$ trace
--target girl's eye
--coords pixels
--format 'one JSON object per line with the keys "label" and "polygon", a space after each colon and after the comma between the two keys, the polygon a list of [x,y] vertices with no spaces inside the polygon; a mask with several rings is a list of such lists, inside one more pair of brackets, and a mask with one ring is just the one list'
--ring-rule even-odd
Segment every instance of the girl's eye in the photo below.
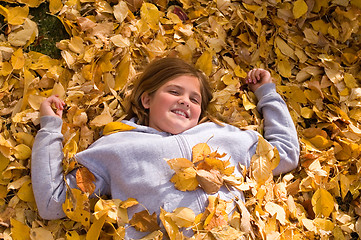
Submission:
{"label": "girl's eye", "polygon": [[199,104],[199,100],[195,98],[192,98],[191,101],[196,104]]}
{"label": "girl's eye", "polygon": [[170,90],[169,92],[174,95],[179,95],[178,91],[174,90]]}

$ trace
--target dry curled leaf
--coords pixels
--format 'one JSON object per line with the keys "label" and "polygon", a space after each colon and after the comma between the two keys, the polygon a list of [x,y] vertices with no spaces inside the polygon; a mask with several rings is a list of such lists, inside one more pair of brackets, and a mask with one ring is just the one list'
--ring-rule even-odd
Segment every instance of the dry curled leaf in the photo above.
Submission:
{"label": "dry curled leaf", "polygon": [[76,176],[77,186],[84,192],[90,196],[94,191],[95,189],[95,183],[94,185],[95,180],[95,176],[85,167],[81,167],[76,170]]}

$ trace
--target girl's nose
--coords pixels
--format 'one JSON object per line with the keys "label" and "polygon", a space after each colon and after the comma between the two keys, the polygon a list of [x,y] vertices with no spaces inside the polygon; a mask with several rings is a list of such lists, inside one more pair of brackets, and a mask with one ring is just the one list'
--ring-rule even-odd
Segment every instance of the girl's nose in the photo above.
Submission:
{"label": "girl's nose", "polygon": [[178,104],[182,105],[186,105],[184,106],[188,107],[190,106],[189,102],[182,98],[178,100]]}

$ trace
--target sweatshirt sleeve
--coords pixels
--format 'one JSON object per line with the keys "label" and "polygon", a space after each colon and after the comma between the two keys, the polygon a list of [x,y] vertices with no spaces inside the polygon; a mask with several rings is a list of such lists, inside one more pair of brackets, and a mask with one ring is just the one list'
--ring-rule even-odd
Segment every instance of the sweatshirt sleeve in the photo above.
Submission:
{"label": "sweatshirt sleeve", "polygon": [[[31,171],[32,185],[35,199],[39,214],[42,218],[50,220],[65,217],[65,214],[62,209],[62,205],[65,201],[67,188],[66,183],[68,184],[70,188],[77,188],[75,175],[76,171],[73,171],[64,177],[62,164],[63,156],[63,144],[62,146],[63,136],[61,132],[62,124],[62,119],[54,116],[44,116],[40,118],[40,124],[41,128],[36,135],[32,150]],[[101,174],[93,171],[96,180],[95,183],[95,190],[92,196],[93,197],[97,195],[109,194],[109,184],[105,181]]]}
{"label": "sweatshirt sleeve", "polygon": [[41,128],[36,135],[32,150],[31,169],[31,174],[33,190],[36,202],[40,216],[45,219],[58,219],[64,217],[65,215],[62,209],[62,204],[64,203],[66,195],[66,185],[64,181],[62,162],[63,157],[62,146],[63,135],[61,134],[62,121],[59,117],[49,116],[44,116],[40,118],[40,124]]}
{"label": "sweatshirt sleeve", "polygon": [[297,167],[299,159],[300,148],[298,140],[297,132],[289,112],[286,104],[279,94],[276,91],[275,85],[273,83],[269,83],[263,85],[256,90],[255,94],[259,101],[256,108],[263,114],[264,122],[264,138],[276,147],[280,155],[280,164],[273,170],[273,174],[276,175],[290,171]]}

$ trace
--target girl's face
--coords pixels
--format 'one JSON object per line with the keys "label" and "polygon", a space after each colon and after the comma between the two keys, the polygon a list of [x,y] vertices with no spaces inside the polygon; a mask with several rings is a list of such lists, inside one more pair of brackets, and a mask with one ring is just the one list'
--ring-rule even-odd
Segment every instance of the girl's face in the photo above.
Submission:
{"label": "girl's face", "polygon": [[167,82],[163,85],[152,95],[144,92],[141,98],[144,109],[149,109],[149,126],[159,131],[166,132],[173,134],[178,134],[197,125],[201,112],[201,103],[202,99],[199,80],[197,77],[191,76],[179,76]]}

